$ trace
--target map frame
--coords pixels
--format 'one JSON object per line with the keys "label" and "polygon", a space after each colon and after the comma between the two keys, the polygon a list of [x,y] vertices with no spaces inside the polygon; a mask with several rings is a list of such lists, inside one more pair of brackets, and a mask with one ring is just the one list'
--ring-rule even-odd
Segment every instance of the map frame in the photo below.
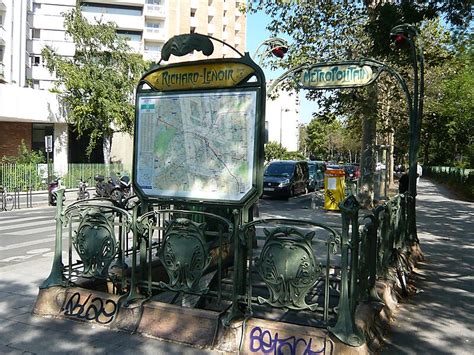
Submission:
{"label": "map frame", "polygon": [[[257,199],[261,192],[259,186],[260,156],[262,152],[259,152],[263,131],[261,120],[259,116],[262,110],[260,97],[262,90],[258,87],[253,85],[251,86],[242,86],[231,88],[222,89],[190,90],[168,91],[147,91],[137,92],[136,99],[136,109],[135,132],[133,173],[134,187],[139,195],[145,199],[154,200],[166,200],[188,202],[201,202],[231,205],[242,205],[251,200]],[[253,130],[252,141],[248,142],[247,155],[252,161],[248,162],[248,166],[251,170],[249,174],[250,181],[246,185],[247,188],[244,194],[240,193],[239,198],[222,197],[222,194],[217,193],[218,196],[203,196],[177,190],[173,193],[159,192],[142,183],[140,174],[142,170],[140,163],[140,158],[141,152],[139,148],[142,140],[140,129],[143,118],[143,113],[139,104],[145,99],[155,100],[158,105],[160,99],[178,98],[183,97],[187,98],[195,96],[212,98],[216,96],[226,96],[250,95],[252,96],[251,109],[254,117],[250,117],[251,126],[246,127]]]}

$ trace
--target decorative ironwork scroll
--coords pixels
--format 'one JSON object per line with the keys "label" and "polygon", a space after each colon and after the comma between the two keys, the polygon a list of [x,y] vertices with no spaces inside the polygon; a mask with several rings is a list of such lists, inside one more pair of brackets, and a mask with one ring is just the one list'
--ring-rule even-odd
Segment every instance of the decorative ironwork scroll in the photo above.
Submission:
{"label": "decorative ironwork scroll", "polygon": [[204,272],[211,262],[211,257],[204,238],[204,232],[206,228],[206,223],[197,223],[185,218],[178,218],[167,223],[164,240],[158,254],[168,275],[170,280],[169,284],[160,281],[160,286],[175,291],[188,291],[202,293],[208,293],[208,288],[199,286],[199,283]]}
{"label": "decorative ironwork scroll", "polygon": [[[88,208],[82,214],[82,218],[76,234],[72,238],[72,242],[76,250],[84,264],[84,268],[82,276],[103,279],[107,278],[109,266],[115,257],[118,247],[116,239],[114,235],[114,230],[111,222],[104,213],[97,208]],[[115,217],[112,213],[111,218]]]}
{"label": "decorative ironwork scroll", "polygon": [[312,250],[311,241],[315,234],[315,231],[304,235],[294,228],[288,227],[280,227],[270,231],[264,230],[267,238],[259,258],[255,262],[258,272],[266,284],[270,292],[270,299],[258,298],[260,303],[267,303],[275,307],[292,309],[297,310],[306,309],[315,310],[318,304],[308,305],[305,300],[307,293],[315,284],[322,268],[316,265],[316,261]]}

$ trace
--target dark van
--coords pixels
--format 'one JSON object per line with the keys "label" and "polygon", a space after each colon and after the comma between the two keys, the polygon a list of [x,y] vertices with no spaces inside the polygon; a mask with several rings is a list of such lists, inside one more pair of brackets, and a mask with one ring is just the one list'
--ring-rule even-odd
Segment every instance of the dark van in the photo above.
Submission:
{"label": "dark van", "polygon": [[287,198],[307,192],[309,177],[309,171],[307,162],[303,161],[273,161],[266,167],[264,175],[263,192],[264,195],[275,196],[281,196]]}

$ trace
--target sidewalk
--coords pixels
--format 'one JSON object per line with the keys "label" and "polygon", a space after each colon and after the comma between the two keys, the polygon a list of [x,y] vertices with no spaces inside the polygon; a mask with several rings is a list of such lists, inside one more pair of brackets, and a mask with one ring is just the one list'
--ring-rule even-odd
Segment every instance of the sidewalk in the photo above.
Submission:
{"label": "sidewalk", "polygon": [[0,268],[0,354],[161,354],[218,354],[214,352],[205,351],[181,345],[107,329],[107,328],[70,320],[56,319],[49,319],[32,316],[31,311],[38,293],[38,287],[49,273],[51,266],[51,260],[47,258]]}
{"label": "sidewalk", "polygon": [[425,179],[421,179],[417,204],[417,221],[420,244],[426,259],[415,268],[414,283],[419,292],[401,305],[395,323],[391,328],[388,342],[381,354],[474,354],[474,203],[455,200],[449,191]]}
{"label": "sidewalk", "polygon": [[[418,264],[416,271],[416,286],[421,292],[401,304],[397,319],[390,331],[389,343],[383,350],[383,354],[474,354],[474,275],[473,271],[474,255],[474,204],[452,199],[447,191],[422,178],[419,188],[417,211],[419,237],[426,260]],[[208,354],[213,353],[189,347],[116,331],[76,321],[33,317],[30,313],[38,292],[38,286],[49,275],[52,259],[46,258],[0,268],[0,354],[113,354]],[[309,209],[293,209],[279,211],[283,217],[309,217],[315,213]],[[327,222],[335,224],[340,217],[331,213],[317,214]]]}

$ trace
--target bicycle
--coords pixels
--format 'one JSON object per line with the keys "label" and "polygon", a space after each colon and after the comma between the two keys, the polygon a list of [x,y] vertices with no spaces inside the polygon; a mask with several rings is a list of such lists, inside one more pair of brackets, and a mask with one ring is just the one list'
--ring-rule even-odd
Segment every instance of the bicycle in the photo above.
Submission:
{"label": "bicycle", "polygon": [[10,211],[13,209],[14,205],[14,200],[12,195],[7,192],[7,189],[0,185],[0,211]]}

